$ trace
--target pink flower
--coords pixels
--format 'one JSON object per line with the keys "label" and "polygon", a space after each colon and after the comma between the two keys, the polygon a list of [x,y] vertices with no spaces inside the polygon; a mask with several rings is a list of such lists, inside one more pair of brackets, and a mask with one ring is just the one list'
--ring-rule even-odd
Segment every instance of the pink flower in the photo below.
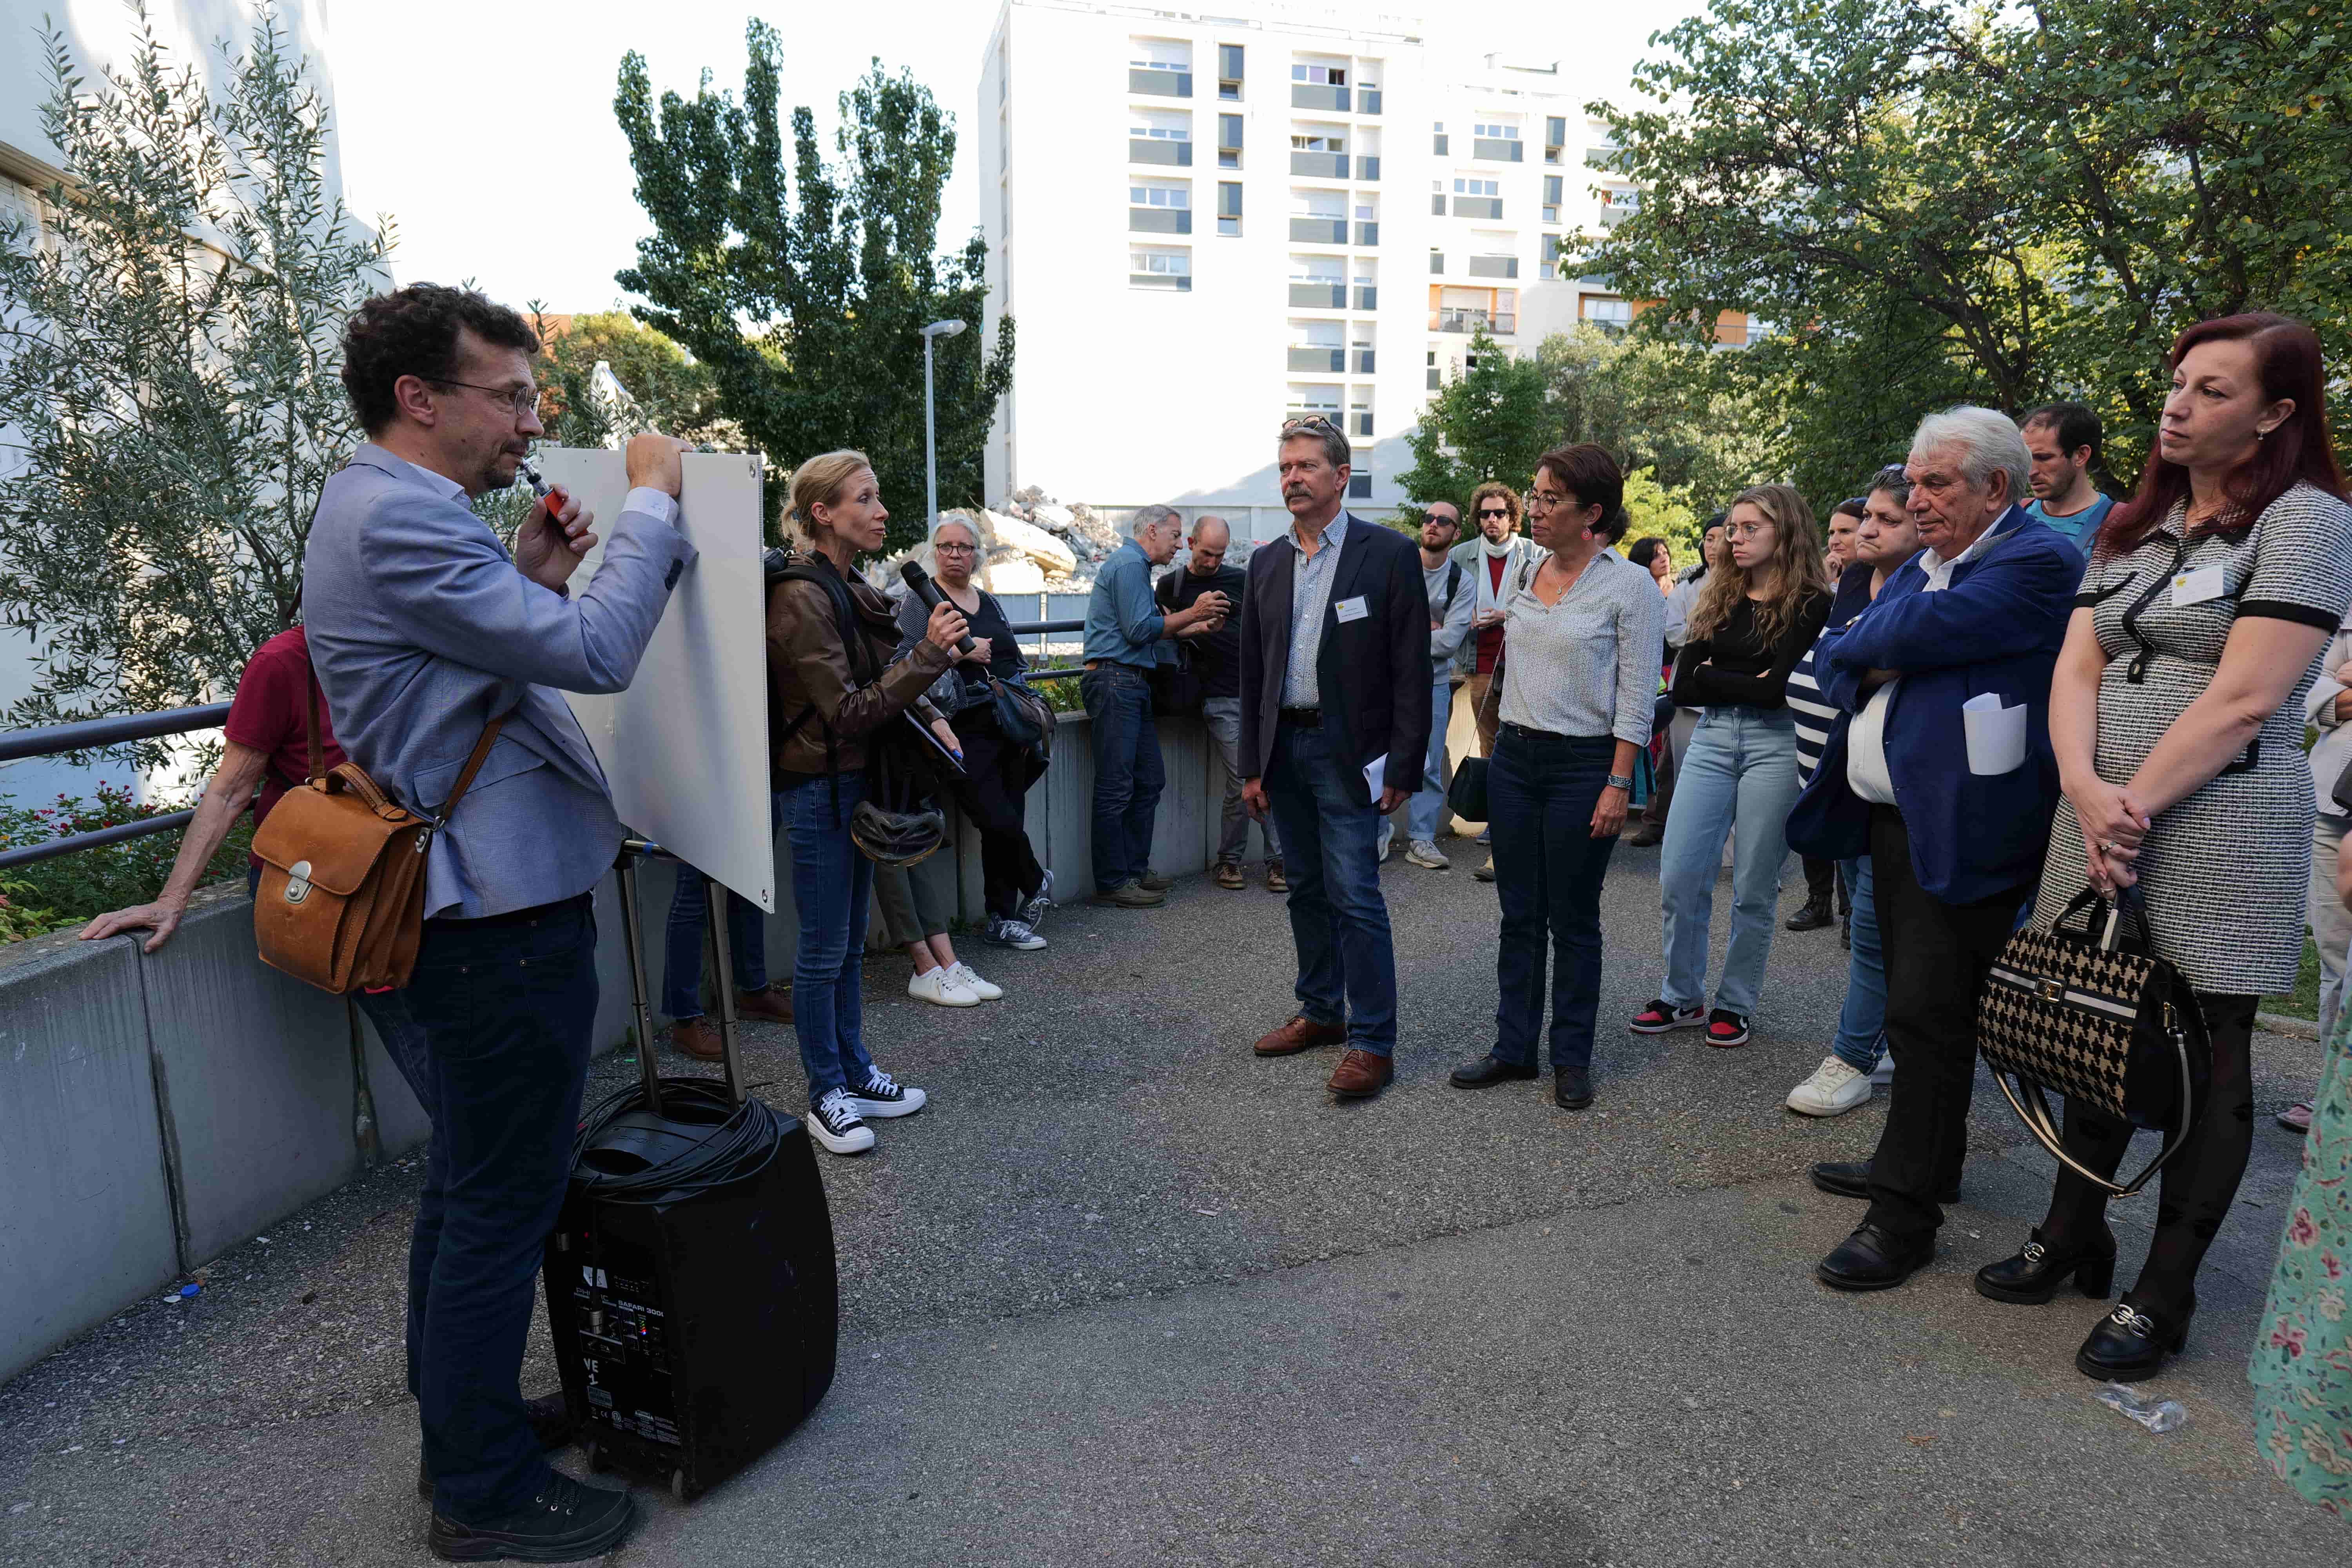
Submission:
{"label": "pink flower", "polygon": [[2297,1207],[2286,1230],[2286,1238],[2299,1247],[2308,1247],[2316,1240],[2318,1232],[2307,1207]]}
{"label": "pink flower", "polygon": [[2268,1343],[2271,1348],[2284,1350],[2290,1361],[2299,1358],[2305,1351],[2306,1336],[2305,1329],[2287,1325],[2284,1320],[2269,1337]]}
{"label": "pink flower", "polygon": [[2330,1281],[2341,1280],[2345,1272],[2343,1264],[2333,1249],[2322,1251],[2320,1261],[2323,1269]]}

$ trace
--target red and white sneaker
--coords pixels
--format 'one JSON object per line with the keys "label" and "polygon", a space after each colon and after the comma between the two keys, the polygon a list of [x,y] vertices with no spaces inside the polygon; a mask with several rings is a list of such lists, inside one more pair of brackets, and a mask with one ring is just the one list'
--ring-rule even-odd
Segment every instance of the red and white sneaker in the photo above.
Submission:
{"label": "red and white sneaker", "polygon": [[1629,1031],[1638,1034],[1656,1034],[1681,1028],[1696,1027],[1706,1021],[1705,1009],[1696,1005],[1685,1008],[1674,1007],[1662,998],[1654,1000],[1629,1022]]}
{"label": "red and white sneaker", "polygon": [[1722,1008],[1717,1008],[1707,1015],[1705,1040],[1711,1047],[1727,1048],[1745,1045],[1750,1037],[1749,1021],[1747,1017]]}

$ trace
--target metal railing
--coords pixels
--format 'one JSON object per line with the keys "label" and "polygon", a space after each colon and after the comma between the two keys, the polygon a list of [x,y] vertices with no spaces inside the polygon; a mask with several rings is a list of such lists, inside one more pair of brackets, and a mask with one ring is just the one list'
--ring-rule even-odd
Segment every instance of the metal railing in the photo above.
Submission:
{"label": "metal railing", "polygon": [[[226,721],[231,704],[222,702],[141,714],[112,716],[63,724],[0,732],[0,763],[98,750],[138,741],[217,729]],[[0,851],[0,870],[184,828],[195,814],[192,807]],[[1011,623],[1014,637],[1084,631],[1084,619]],[[1029,680],[1068,679],[1084,673],[1082,668],[1030,670]]]}

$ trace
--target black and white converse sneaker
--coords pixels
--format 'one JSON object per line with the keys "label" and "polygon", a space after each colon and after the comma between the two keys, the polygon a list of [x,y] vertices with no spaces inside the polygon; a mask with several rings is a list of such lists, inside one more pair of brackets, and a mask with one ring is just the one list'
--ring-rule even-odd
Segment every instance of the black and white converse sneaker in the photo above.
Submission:
{"label": "black and white converse sneaker", "polygon": [[852,1108],[860,1116],[887,1119],[909,1115],[923,1109],[927,1102],[927,1094],[922,1089],[898,1085],[887,1072],[875,1067],[864,1086],[853,1085],[845,1091]]}
{"label": "black and white converse sneaker", "polygon": [[[1048,868],[1041,873],[1041,882],[1035,892],[1020,906],[1016,912],[1017,922],[1034,931],[1047,910],[1055,907],[1051,896],[1055,874]],[[1041,947],[1045,945],[1044,939],[1037,938],[1034,945]]]}
{"label": "black and white converse sneaker", "polygon": [[992,916],[984,934],[985,940],[992,944],[1024,951],[1036,951],[1048,945],[1045,939],[1036,933],[1031,925],[1021,920]]}
{"label": "black and white converse sneaker", "polygon": [[859,1113],[860,1102],[845,1088],[830,1090],[811,1110],[804,1123],[814,1137],[831,1152],[843,1155],[859,1154],[871,1149],[876,1142],[874,1131],[864,1122]]}

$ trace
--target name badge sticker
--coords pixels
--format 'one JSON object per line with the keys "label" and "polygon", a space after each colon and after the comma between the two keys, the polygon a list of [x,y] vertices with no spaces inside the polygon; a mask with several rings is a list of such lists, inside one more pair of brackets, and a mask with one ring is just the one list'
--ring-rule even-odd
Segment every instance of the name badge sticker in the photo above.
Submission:
{"label": "name badge sticker", "polygon": [[2224,574],[2221,566],[2215,565],[2175,574],[2172,579],[2171,605],[2176,607],[2191,605],[2219,597],[2224,591]]}
{"label": "name badge sticker", "polygon": [[1366,596],[1360,595],[1338,602],[1334,607],[1337,619],[1343,624],[1365,618],[1369,613]]}

